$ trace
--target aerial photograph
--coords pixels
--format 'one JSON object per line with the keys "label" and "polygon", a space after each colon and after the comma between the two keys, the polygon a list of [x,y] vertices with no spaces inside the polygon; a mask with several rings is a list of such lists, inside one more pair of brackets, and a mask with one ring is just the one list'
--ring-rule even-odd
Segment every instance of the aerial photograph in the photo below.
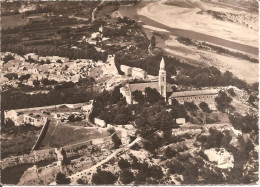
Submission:
{"label": "aerial photograph", "polygon": [[1,2],[1,132],[1,185],[32,186],[42,185],[126,185],[130,186],[145,185],[259,185],[259,14],[259,4],[257,0],[146,0],[70,1],[63,0],[51,1],[21,1],[7,0]]}

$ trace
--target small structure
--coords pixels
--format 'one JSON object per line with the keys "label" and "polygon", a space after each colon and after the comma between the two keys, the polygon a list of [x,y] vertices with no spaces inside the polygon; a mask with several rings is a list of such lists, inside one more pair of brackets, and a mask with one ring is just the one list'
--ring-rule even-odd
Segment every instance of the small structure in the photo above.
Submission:
{"label": "small structure", "polygon": [[97,118],[95,118],[94,121],[94,123],[98,125],[98,126],[103,128],[106,127],[107,124],[106,123],[104,120]]}
{"label": "small structure", "polygon": [[118,75],[119,75],[118,71],[115,65],[115,55],[114,54],[112,55],[108,55],[107,60],[106,62],[108,67],[107,70],[111,70],[111,72],[109,72],[117,76]]}
{"label": "small structure", "polygon": [[25,55],[24,54],[24,58],[27,60],[31,59],[36,60],[40,57],[34,53],[29,53]]}
{"label": "small structure", "polygon": [[120,68],[122,72],[125,72],[123,73],[127,76],[132,76],[132,67],[130,67],[125,65],[121,65]]}
{"label": "small structure", "polygon": [[180,125],[185,125],[186,121],[185,118],[177,118],[176,121],[177,124]]}
{"label": "small structure", "polygon": [[90,114],[92,113],[93,109],[93,100],[90,100],[89,104],[87,105],[83,105],[81,108],[81,109],[85,114],[86,115],[86,119],[88,119]]}

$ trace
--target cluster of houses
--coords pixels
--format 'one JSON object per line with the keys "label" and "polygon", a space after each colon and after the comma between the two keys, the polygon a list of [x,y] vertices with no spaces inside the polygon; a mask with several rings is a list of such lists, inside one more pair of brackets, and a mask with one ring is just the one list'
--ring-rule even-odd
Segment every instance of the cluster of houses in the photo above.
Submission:
{"label": "cluster of houses", "polygon": [[[40,57],[33,53],[28,54],[23,56],[25,57],[17,56],[13,56],[16,58],[12,60],[5,64],[4,64],[2,60],[2,78],[1,76],[2,85],[8,85],[14,87],[18,87],[19,83],[30,86],[34,86],[34,81],[41,81],[44,79],[53,80],[59,83],[62,82],[68,82],[70,81],[76,83],[82,78],[86,78],[89,74],[92,68],[96,67],[97,63],[91,60],[85,59],[80,59],[71,61],[67,58],[55,56],[51,57],[47,56],[48,57]],[[49,61],[49,63],[37,64],[39,63],[31,63],[30,59],[37,61],[45,61],[43,62]],[[7,74],[17,74],[16,79],[15,77],[10,79]],[[19,78],[26,75],[30,75],[26,78],[21,80]]]}

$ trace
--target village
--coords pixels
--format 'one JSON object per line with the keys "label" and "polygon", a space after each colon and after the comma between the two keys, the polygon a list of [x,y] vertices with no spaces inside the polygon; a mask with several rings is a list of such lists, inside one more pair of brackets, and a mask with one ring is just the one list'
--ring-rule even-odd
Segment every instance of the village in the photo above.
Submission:
{"label": "village", "polygon": [[[75,173],[87,170],[93,175],[96,169],[88,170],[114,153],[113,152],[123,148],[131,143],[131,139],[136,138],[137,127],[133,123],[128,125],[114,124],[108,124],[105,120],[95,117],[92,121],[90,118],[96,100],[92,100],[86,103],[70,104],[64,104],[34,108],[28,108],[5,111],[5,120],[17,127],[22,126],[29,125],[42,129],[37,134],[34,141],[21,152],[28,152],[26,154],[8,157],[4,158],[3,169],[26,164],[36,166],[27,171],[21,176],[19,184],[52,184],[55,179],[55,175],[60,172],[67,175],[73,175],[70,180],[76,184],[79,179],[84,179],[85,182],[91,180],[90,176],[81,178]],[[34,81],[39,81],[44,85],[42,81],[46,78],[50,81],[56,81],[58,85],[61,81],[77,83],[83,78],[90,76],[95,78],[95,84],[105,76],[107,80],[107,84],[99,85],[104,90],[112,90],[120,84],[126,85],[120,88],[120,92],[125,99],[128,105],[139,104],[132,95],[136,91],[141,91],[144,96],[147,87],[153,88],[164,95],[165,101],[167,93],[174,93],[167,97],[170,106],[173,104],[172,98],[182,104],[186,102],[194,102],[197,106],[202,102],[208,103],[208,109],[216,111],[215,99],[218,95],[218,91],[227,91],[231,89],[235,94],[236,107],[241,112],[252,112],[252,108],[247,105],[248,96],[236,87],[217,88],[205,88],[205,90],[198,90],[179,92],[173,92],[170,85],[166,82],[165,62],[162,58],[158,77],[149,75],[143,70],[139,68],[133,68],[125,65],[121,65],[121,70],[125,75],[119,74],[114,61],[115,55],[109,55],[106,62],[94,62],[90,60],[84,60],[70,61],[66,58],[54,57],[39,57],[34,54],[28,54],[23,58],[11,53],[4,54],[7,55],[12,55],[15,59],[9,61],[3,65],[4,69],[2,77],[11,72],[15,72],[13,68],[26,67],[17,77],[17,79],[4,79],[3,88],[6,84],[15,88],[20,84],[35,87]],[[230,122],[225,118],[218,119],[221,115],[216,115],[217,121],[209,122],[207,120],[203,123],[210,123],[212,124],[202,126],[194,125],[193,122],[186,122],[186,118],[176,118],[175,123],[181,126],[177,129],[172,129],[172,135],[177,138],[184,136],[189,138],[182,143],[187,147],[192,147],[190,140],[195,141],[198,135],[203,136],[202,132],[203,130],[206,136],[210,135],[208,130],[213,127],[222,132],[227,131],[232,133],[231,145],[238,146],[236,138],[243,133],[235,129],[229,124]],[[210,157],[209,163],[218,161],[220,168],[232,168],[234,164],[234,160],[233,155],[223,149],[207,149],[203,152]],[[26,61],[39,60],[50,60],[48,66],[45,64],[36,66]],[[66,134],[70,129],[74,131],[73,135],[77,138],[66,138]],[[19,78],[27,74],[30,75],[28,79],[21,82]],[[127,152],[121,152],[123,158],[128,153],[134,154],[128,148]],[[217,157],[219,154],[227,156],[220,161]],[[52,71],[57,73],[49,73],[49,65],[53,65]],[[146,82],[130,83],[137,80],[141,80]],[[178,184],[176,178],[172,178],[173,181]],[[165,152],[166,148],[162,148],[161,152]],[[93,77],[93,71],[98,73]],[[176,149],[171,146],[167,146],[167,148]],[[158,136],[165,136],[158,132]],[[122,145],[118,147],[118,140]],[[42,162],[46,164],[37,166]],[[56,63],[59,59],[62,63]],[[111,157],[108,161],[115,158]]]}
{"label": "village", "polygon": [[[177,55],[171,55],[163,46],[173,38],[165,30],[142,24],[141,22],[121,15],[120,7],[133,7],[139,3],[131,2],[101,2],[88,3],[67,2],[60,8],[60,2],[12,4],[13,14],[21,17],[21,26],[4,28],[3,35],[4,39],[0,63],[2,68],[1,81],[1,117],[2,125],[1,134],[2,184],[31,185],[140,185],[156,184],[164,185],[203,184],[252,184],[258,181],[258,155],[259,151],[258,114],[258,82],[248,82],[239,78],[233,73],[211,65],[201,65]],[[249,64],[259,60],[230,49],[219,55],[225,56],[239,54],[241,58],[247,58]],[[176,37],[175,44],[179,42],[195,42],[187,38]],[[10,18],[8,6],[4,5],[4,15]],[[193,47],[193,51],[205,50]],[[215,12],[206,11],[209,15]],[[225,50],[219,46],[217,50]],[[213,49],[209,51],[218,54]],[[211,45],[212,49],[217,46]]]}

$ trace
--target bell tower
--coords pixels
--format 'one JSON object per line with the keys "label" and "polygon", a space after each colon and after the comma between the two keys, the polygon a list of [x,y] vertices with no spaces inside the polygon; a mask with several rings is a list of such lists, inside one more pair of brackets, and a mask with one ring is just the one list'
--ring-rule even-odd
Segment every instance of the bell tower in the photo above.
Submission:
{"label": "bell tower", "polygon": [[160,63],[159,78],[159,91],[161,95],[165,98],[165,102],[166,100],[166,78],[165,63],[164,59],[163,57]]}

